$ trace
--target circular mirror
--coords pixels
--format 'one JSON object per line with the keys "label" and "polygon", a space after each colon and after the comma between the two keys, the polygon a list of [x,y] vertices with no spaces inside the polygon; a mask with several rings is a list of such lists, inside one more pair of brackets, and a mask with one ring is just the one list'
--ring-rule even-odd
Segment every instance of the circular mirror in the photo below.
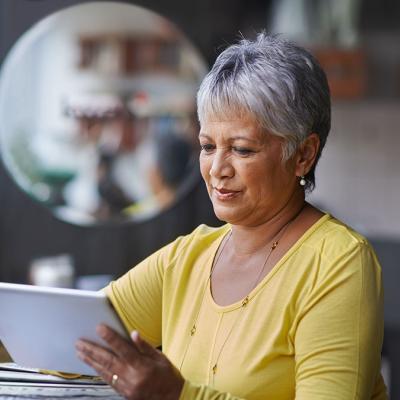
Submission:
{"label": "circular mirror", "polygon": [[172,24],[162,17],[145,9],[124,3],[106,2],[94,2],[71,7],[49,16],[30,29],[13,47],[3,65],[0,80],[0,127],[1,151],[4,163],[18,185],[33,198],[46,205],[60,218],[78,224],[91,224],[101,221],[129,219],[142,220],[155,215],[175,203],[197,178],[197,120],[195,112],[195,92],[206,71],[205,63],[194,48]]}

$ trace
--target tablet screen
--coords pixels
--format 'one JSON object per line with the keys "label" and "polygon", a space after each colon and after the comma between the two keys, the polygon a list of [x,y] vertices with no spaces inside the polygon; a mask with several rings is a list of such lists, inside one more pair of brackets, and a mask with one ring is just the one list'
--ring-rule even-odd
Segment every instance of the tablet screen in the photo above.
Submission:
{"label": "tablet screen", "polygon": [[49,288],[18,284],[0,283],[0,339],[15,362],[23,366],[88,375],[96,375],[95,371],[76,357],[75,343],[81,337],[106,346],[105,342],[96,335],[96,326],[101,323],[108,325],[125,337],[129,336],[104,292],[97,292],[58,288]]}

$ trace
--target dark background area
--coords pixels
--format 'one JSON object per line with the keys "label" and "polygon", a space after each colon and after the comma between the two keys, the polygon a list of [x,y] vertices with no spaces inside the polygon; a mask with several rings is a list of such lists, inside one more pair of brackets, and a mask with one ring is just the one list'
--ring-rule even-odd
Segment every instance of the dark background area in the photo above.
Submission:
{"label": "dark background area", "polygon": [[[215,225],[219,224],[214,215],[204,187],[199,177],[188,194],[170,210],[146,222],[102,225],[94,227],[79,227],[56,219],[49,210],[35,202],[19,189],[1,164],[0,169],[0,281],[26,282],[28,268],[31,260],[39,257],[67,253],[72,254],[78,275],[107,273],[118,276],[156,249],[180,235],[189,232],[200,223]],[[210,65],[224,46],[237,38],[239,32],[248,35],[267,27],[268,15],[272,1],[248,0],[191,1],[179,0],[141,0],[134,3],[152,9],[173,21],[194,44]],[[363,0],[360,24],[362,40],[368,56],[370,81],[368,94],[372,99],[398,96],[396,85],[400,85],[399,60],[394,57],[392,49],[399,47],[400,39],[400,2],[396,0]],[[400,325],[398,284],[399,280],[398,261],[400,253],[398,240],[382,240],[378,238],[371,238],[382,264],[385,277],[386,305],[386,327],[385,350],[389,356],[392,372],[392,399],[400,398],[400,389],[396,379],[400,379],[400,336],[398,332]],[[16,40],[36,22],[47,15],[64,7],[86,2],[71,0],[0,0],[0,63]]]}

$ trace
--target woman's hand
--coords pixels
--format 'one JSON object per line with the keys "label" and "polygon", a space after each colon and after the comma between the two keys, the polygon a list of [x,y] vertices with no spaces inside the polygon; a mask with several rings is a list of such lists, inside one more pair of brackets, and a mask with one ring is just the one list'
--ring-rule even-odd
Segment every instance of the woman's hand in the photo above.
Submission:
{"label": "woman's hand", "polygon": [[178,400],[184,383],[183,378],[168,359],[159,351],[140,338],[139,334],[134,331],[131,335],[132,342],[127,341],[112,329],[104,325],[99,325],[96,333],[109,345],[110,350],[87,340],[79,340],[76,345],[78,357],[97,371],[98,374],[118,392],[126,398],[132,400],[156,400],[160,399],[169,400]]}

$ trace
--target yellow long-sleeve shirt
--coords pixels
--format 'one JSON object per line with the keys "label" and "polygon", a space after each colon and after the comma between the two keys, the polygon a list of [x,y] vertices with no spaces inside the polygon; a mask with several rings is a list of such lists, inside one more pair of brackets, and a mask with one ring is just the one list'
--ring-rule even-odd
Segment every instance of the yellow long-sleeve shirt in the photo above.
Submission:
{"label": "yellow long-sleeve shirt", "polygon": [[[256,400],[320,400],[387,399],[386,390],[380,374],[380,355],[383,331],[383,312],[380,267],[373,251],[365,239],[329,215],[325,215],[307,231],[250,294],[247,306],[243,309],[240,302],[227,306],[219,306],[213,301],[208,277],[218,247],[230,227],[212,228],[200,225],[191,235],[179,238],[145,260],[107,288],[107,293],[118,313],[129,330],[137,329],[146,340],[156,346],[162,345],[163,351],[186,378],[181,400],[241,399]],[[193,337],[189,334],[196,318],[198,327]],[[211,369],[217,360],[218,366],[215,375]]]}

